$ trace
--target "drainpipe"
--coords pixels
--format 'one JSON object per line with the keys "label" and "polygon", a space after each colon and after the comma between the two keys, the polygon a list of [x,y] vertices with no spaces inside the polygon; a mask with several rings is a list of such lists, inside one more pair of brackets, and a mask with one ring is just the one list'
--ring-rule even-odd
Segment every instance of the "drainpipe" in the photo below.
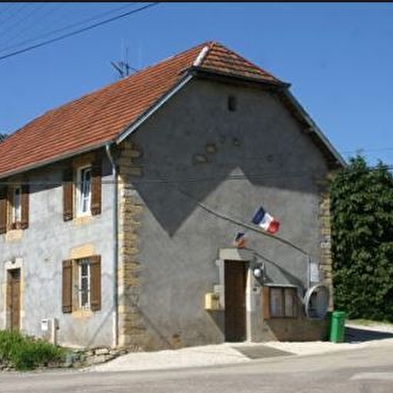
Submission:
{"label": "drainpipe", "polygon": [[113,195],[113,240],[113,261],[114,265],[113,270],[113,346],[117,348],[119,341],[119,326],[118,303],[118,234],[119,230],[118,213],[118,192],[117,169],[116,164],[112,155],[111,150],[111,144],[105,144],[106,152],[107,156],[112,166],[113,188],[114,186]]}

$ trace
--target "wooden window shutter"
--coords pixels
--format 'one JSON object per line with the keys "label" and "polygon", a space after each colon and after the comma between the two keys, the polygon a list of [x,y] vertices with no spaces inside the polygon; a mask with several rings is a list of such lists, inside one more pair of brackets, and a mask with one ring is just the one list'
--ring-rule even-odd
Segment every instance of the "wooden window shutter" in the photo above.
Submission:
{"label": "wooden window shutter", "polygon": [[66,221],[72,220],[73,216],[73,169],[69,168],[64,171],[63,176],[63,220]]}
{"label": "wooden window shutter", "polygon": [[101,214],[101,201],[102,195],[101,197],[102,179],[101,181],[102,175],[102,164],[101,160],[98,156],[92,164],[92,180],[91,203],[91,215],[97,215]]}
{"label": "wooden window shutter", "polygon": [[27,184],[23,184],[21,188],[22,195],[21,196],[21,229],[27,229],[29,225],[29,185]]}
{"label": "wooden window shutter", "polygon": [[72,260],[64,260],[62,268],[62,309],[63,313],[72,313],[72,302],[73,298],[72,293],[72,278],[73,274],[72,270],[73,262]]}
{"label": "wooden window shutter", "polygon": [[91,267],[90,272],[91,276],[90,289],[90,305],[92,311],[99,311],[101,308],[101,255],[96,255],[91,257]]}
{"label": "wooden window shutter", "polygon": [[268,286],[264,286],[263,289],[263,319],[269,319],[270,317],[270,289]]}
{"label": "wooden window shutter", "polygon": [[4,187],[0,189],[0,233],[6,233],[7,231],[7,215],[8,217],[7,210],[7,196],[8,192],[7,191],[7,187]]}

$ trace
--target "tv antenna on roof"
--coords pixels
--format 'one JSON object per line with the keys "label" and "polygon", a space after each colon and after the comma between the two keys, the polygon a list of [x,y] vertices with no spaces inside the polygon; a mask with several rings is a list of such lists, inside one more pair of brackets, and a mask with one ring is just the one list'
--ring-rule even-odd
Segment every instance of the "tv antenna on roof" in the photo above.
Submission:
{"label": "tv antenna on roof", "polygon": [[112,67],[116,70],[119,74],[120,79],[124,78],[130,75],[130,70],[137,72],[138,70],[130,65],[128,61],[128,46],[125,45],[124,41],[123,39],[122,48],[122,54],[123,60],[120,61],[116,63],[117,62],[111,62]]}

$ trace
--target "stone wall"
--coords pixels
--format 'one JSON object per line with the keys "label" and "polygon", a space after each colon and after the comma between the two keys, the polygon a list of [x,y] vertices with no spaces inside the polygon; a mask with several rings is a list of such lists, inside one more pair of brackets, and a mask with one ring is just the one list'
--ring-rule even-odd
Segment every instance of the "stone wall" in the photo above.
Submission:
{"label": "stone wall", "polygon": [[118,162],[118,198],[119,213],[118,254],[119,258],[118,273],[118,299],[119,327],[119,347],[137,346],[138,347],[142,346],[145,339],[145,329],[143,319],[138,305],[140,290],[139,274],[141,268],[138,259],[139,248],[138,247],[138,235],[137,231],[140,224],[140,217],[143,212],[143,205],[138,201],[136,191],[130,186],[132,179],[139,179],[142,175],[142,168],[134,163],[134,159],[140,157],[141,153],[131,142],[125,141],[121,147]]}
{"label": "stone wall", "polygon": [[324,180],[319,183],[321,196],[320,211],[319,215],[321,230],[320,257],[320,265],[321,281],[329,288],[330,294],[329,310],[332,311],[334,306],[333,301],[333,275],[332,264],[331,241],[331,222],[330,203],[329,184],[334,178],[335,174],[331,171]]}

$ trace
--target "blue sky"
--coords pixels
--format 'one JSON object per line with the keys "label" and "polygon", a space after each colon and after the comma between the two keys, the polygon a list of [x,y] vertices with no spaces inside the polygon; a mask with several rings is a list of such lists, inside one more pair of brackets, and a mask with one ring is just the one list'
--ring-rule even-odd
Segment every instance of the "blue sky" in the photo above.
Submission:
{"label": "blue sky", "polygon": [[[338,151],[345,157],[361,152],[372,165],[380,159],[387,164],[393,164],[393,3],[196,3],[164,3],[89,31],[19,55],[0,60],[0,132],[11,133],[44,112],[117,80],[118,76],[110,63],[122,60],[124,46],[128,46],[128,60],[131,66],[140,69],[207,40],[216,40],[292,85],[290,89]],[[78,26],[84,26],[147,4],[142,3],[0,3],[0,57],[9,53],[77,29],[67,29],[55,34],[48,33],[116,9],[122,9]],[[37,37],[41,38],[24,45],[19,44]]]}

